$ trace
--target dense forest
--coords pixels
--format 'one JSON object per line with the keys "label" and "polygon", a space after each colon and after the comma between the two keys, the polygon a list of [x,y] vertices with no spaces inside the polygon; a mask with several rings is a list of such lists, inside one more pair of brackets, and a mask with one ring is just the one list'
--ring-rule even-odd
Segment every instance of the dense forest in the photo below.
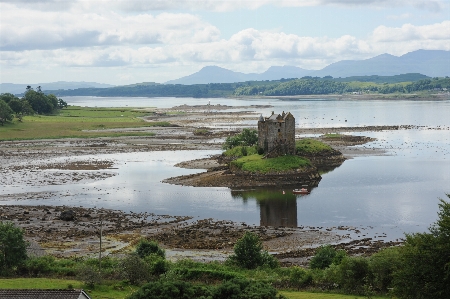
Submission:
{"label": "dense forest", "polygon": [[450,78],[430,78],[420,74],[404,74],[393,76],[362,76],[343,78],[334,78],[330,76],[321,77],[311,77],[307,76],[300,79],[284,79],[272,81],[251,81],[236,83],[217,83],[188,85],[170,84],[144,83],[106,88],[84,88],[69,90],[61,90],[45,91],[45,93],[60,96],[88,96],[111,97],[125,96],[130,97],[185,97],[206,98],[240,96],[281,96],[304,95],[320,95],[354,93],[378,93],[382,94],[395,93],[409,93],[421,91],[445,90],[450,88]]}

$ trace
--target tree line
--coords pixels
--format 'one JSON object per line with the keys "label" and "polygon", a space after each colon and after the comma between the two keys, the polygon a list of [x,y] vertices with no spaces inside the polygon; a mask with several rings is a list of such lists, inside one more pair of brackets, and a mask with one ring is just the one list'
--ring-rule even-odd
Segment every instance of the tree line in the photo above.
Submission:
{"label": "tree line", "polygon": [[240,96],[254,96],[313,95],[340,94],[352,92],[367,92],[390,93],[398,92],[407,93],[426,90],[432,90],[436,88],[450,88],[450,78],[430,78],[420,74],[403,74],[392,76],[357,76],[345,78],[334,78],[328,75],[322,78],[307,76],[300,78],[283,78],[279,80],[251,81],[231,83],[216,83],[187,85],[175,84],[144,83],[106,88],[84,88],[64,90],[51,90],[45,92],[61,96],[88,96],[111,97],[121,96],[130,97],[183,97],[206,98]]}
{"label": "tree line", "polygon": [[53,94],[44,94],[40,86],[35,90],[28,85],[22,99],[10,93],[4,93],[0,94],[0,121],[2,125],[7,121],[12,121],[14,117],[18,118],[20,122],[25,115],[42,114],[51,114],[60,109],[67,107],[67,103]]}
{"label": "tree line", "polygon": [[272,96],[307,95],[316,95],[341,94],[355,92],[370,92],[386,94],[391,93],[408,93],[422,91],[450,89],[450,78],[439,78],[425,79],[414,82],[406,83],[385,83],[381,84],[369,82],[369,84],[361,84],[361,81],[355,82],[343,82],[339,79],[303,77],[304,78],[276,84],[268,85],[264,85],[242,86],[235,89],[234,96],[253,96],[257,95]]}

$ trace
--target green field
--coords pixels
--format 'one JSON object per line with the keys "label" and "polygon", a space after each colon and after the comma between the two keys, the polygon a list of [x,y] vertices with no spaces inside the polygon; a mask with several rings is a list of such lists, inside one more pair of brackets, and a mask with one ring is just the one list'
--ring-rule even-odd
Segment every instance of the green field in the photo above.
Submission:
{"label": "green field", "polygon": [[147,115],[151,112],[143,109],[129,108],[97,108],[70,106],[59,111],[57,115],[43,115],[25,116],[21,122],[16,119],[11,123],[5,123],[5,125],[0,127],[0,140],[13,140],[59,138],[79,138],[102,137],[135,136],[150,136],[154,133],[144,132],[115,132],[107,131],[107,129],[127,128],[161,126],[170,126],[169,122],[146,122],[139,117]]}

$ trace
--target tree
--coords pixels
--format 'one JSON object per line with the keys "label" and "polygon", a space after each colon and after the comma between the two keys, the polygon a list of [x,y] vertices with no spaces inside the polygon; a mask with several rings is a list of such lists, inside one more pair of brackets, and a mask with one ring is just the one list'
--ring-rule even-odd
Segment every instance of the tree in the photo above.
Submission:
{"label": "tree", "polygon": [[4,93],[0,94],[0,100],[1,100],[5,101],[8,105],[10,101],[14,99],[18,99],[17,97],[10,93]]}
{"label": "tree", "polygon": [[151,273],[151,269],[149,265],[135,253],[131,253],[121,260],[120,266],[120,274],[122,278],[128,280],[131,284],[136,285],[142,282],[148,281]]}
{"label": "tree", "polygon": [[66,102],[60,98],[58,100],[58,107],[59,109],[66,108],[68,106],[67,102]]}
{"label": "tree", "polygon": [[[440,199],[438,217],[437,222],[431,226],[428,233],[424,233],[406,234],[406,241],[400,251],[400,266],[398,270],[394,272],[394,293],[401,298],[450,298],[450,203]],[[450,198],[450,194],[446,195]]]}
{"label": "tree", "polygon": [[234,136],[231,136],[227,137],[225,142],[223,146],[223,149],[230,149],[237,146],[252,146],[256,144],[258,140],[257,130],[249,129],[245,128],[241,133]]}
{"label": "tree", "polygon": [[339,264],[346,255],[346,252],[343,250],[336,251],[331,245],[320,246],[316,253],[314,257],[311,259],[310,264],[310,268],[313,269],[324,269],[328,267],[333,263],[337,265]]}
{"label": "tree", "polygon": [[261,242],[259,238],[255,233],[249,232],[245,232],[244,236],[235,243],[234,250],[234,254],[229,259],[239,266],[244,268],[251,269],[256,268],[262,264],[262,257],[261,252],[263,248]]}
{"label": "tree", "polygon": [[17,98],[12,100],[9,103],[10,108],[13,110],[16,115],[16,116],[21,122],[23,115],[29,115],[34,113],[34,112],[27,100]]}
{"label": "tree", "polygon": [[141,239],[138,244],[136,248],[136,252],[137,254],[140,258],[144,258],[152,254],[154,254],[162,258],[165,258],[165,251],[159,247],[159,245],[154,241],[149,241],[145,239]]}
{"label": "tree", "polygon": [[258,235],[252,232],[246,232],[242,238],[237,241],[234,247],[234,254],[229,257],[229,262],[243,268],[250,269],[254,269],[259,266],[263,266],[265,265],[269,267],[274,268],[278,266],[278,261],[266,251],[263,251],[262,243],[259,238]]}
{"label": "tree", "polygon": [[11,121],[13,118],[13,111],[10,107],[5,101],[1,100],[0,101],[0,121],[3,127],[5,121]]}
{"label": "tree", "polygon": [[398,270],[401,266],[400,259],[400,247],[391,247],[380,251],[372,255],[369,260],[369,267],[371,274],[373,288],[377,291],[386,293],[388,289],[392,287],[393,273]]}
{"label": "tree", "polygon": [[26,260],[27,256],[26,251],[27,243],[24,239],[23,234],[23,230],[19,228],[14,226],[13,222],[0,222],[0,271],[6,274],[13,270],[22,263]]}
{"label": "tree", "polygon": [[247,146],[252,146],[257,144],[258,140],[258,135],[256,130],[246,128],[242,131],[241,135],[241,139],[242,145]]}

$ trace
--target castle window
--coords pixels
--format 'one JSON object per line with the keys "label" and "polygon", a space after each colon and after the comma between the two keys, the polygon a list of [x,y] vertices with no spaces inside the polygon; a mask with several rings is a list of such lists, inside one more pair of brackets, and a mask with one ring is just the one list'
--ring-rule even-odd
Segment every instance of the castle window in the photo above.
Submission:
{"label": "castle window", "polygon": [[280,132],[280,129],[278,129],[278,132]]}

